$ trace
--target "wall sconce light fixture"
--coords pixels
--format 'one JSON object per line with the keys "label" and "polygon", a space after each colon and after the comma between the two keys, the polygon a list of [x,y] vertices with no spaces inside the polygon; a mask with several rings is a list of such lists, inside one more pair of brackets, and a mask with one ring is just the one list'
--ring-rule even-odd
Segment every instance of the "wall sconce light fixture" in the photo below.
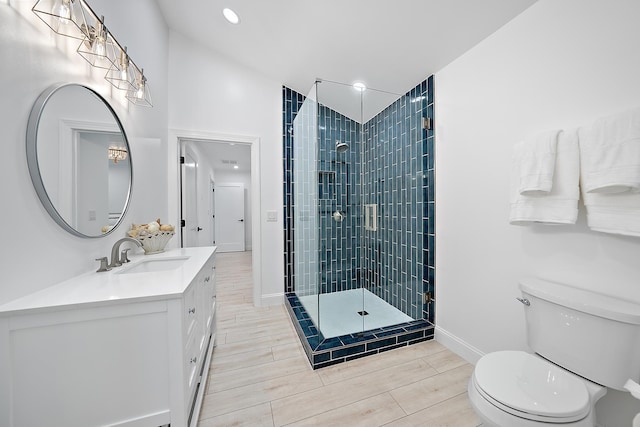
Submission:
{"label": "wall sconce light fixture", "polygon": [[151,98],[147,81],[142,69],[137,66],[127,53],[127,49],[122,47],[105,26],[103,16],[99,18],[87,3],[83,0],[38,0],[31,10],[57,34],[81,40],[77,52],[94,67],[108,70],[104,78],[116,88],[126,92],[126,98],[135,105],[152,107]]}
{"label": "wall sconce light fixture", "polygon": [[56,33],[60,35],[77,39],[82,40],[87,36],[86,32],[88,27],[84,8],[80,0],[40,0],[33,6],[32,11]]}
{"label": "wall sconce light fixture", "polygon": [[104,25],[104,19],[103,15],[97,23],[96,21],[96,26],[88,28],[88,34],[78,47],[77,52],[88,62],[93,66],[99,68],[103,68],[108,70],[117,65],[119,54],[116,53],[117,46],[113,38]]}
{"label": "wall sconce light fixture", "polygon": [[131,64],[127,52],[127,46],[120,52],[120,57],[118,60],[117,64],[113,64],[106,74],[105,79],[118,89],[123,90],[129,90],[135,88],[135,69]]}
{"label": "wall sconce light fixture", "polygon": [[142,69],[139,74],[136,74],[135,79],[135,83],[131,89],[127,90],[126,98],[131,102],[136,105],[147,106],[152,106],[151,100],[151,96],[149,91],[146,78],[143,73],[144,69]]}

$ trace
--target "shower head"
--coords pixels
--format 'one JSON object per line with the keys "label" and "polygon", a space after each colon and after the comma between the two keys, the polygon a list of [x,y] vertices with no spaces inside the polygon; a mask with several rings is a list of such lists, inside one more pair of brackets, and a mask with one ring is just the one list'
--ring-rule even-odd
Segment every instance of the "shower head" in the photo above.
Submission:
{"label": "shower head", "polygon": [[347,143],[339,140],[336,140],[335,147],[337,152],[339,153],[343,153],[347,151],[349,147]]}

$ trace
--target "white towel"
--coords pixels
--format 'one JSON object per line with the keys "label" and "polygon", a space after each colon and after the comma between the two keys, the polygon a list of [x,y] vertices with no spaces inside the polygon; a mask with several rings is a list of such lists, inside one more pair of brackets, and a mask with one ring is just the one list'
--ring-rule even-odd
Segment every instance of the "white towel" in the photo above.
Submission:
{"label": "white towel", "polygon": [[591,126],[580,128],[579,134],[580,141],[582,185],[586,193],[618,193],[640,190],[640,107],[626,112],[599,119]]}
{"label": "white towel", "polygon": [[520,194],[520,161],[522,144],[517,144],[514,148],[514,160],[512,170],[512,179],[510,223],[516,225],[521,225],[536,222],[548,224],[575,224],[578,215],[579,183],[579,153],[577,135],[577,131],[561,131],[558,136],[553,180],[550,192],[546,195],[529,196]]}
{"label": "white towel", "polygon": [[630,192],[618,194],[607,194],[589,193],[583,192],[583,197],[587,212],[587,223],[591,230],[602,232],[640,237],[640,193],[634,192]]}
{"label": "white towel", "polygon": [[587,213],[587,223],[590,229],[595,231],[616,234],[635,236],[640,236],[640,193],[636,192],[630,192],[611,194],[589,193],[585,191],[584,183],[582,183],[582,194]]}
{"label": "white towel", "polygon": [[523,141],[518,143],[521,146],[520,151],[520,168],[519,173],[520,177],[519,192],[523,195],[542,195],[549,194],[552,188],[556,157],[557,137],[560,130],[553,130],[539,133],[528,137]]}

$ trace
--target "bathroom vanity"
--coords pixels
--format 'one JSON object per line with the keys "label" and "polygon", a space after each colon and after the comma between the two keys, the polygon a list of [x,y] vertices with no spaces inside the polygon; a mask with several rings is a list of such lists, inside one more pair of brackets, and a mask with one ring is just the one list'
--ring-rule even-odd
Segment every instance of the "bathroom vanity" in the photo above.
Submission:
{"label": "bathroom vanity", "polygon": [[169,424],[173,427],[196,426],[216,334],[215,247],[174,249],[156,255],[132,257],[131,263],[104,273],[87,273],[0,306],[0,426],[84,426],[105,425],[128,426],[159,426]]}

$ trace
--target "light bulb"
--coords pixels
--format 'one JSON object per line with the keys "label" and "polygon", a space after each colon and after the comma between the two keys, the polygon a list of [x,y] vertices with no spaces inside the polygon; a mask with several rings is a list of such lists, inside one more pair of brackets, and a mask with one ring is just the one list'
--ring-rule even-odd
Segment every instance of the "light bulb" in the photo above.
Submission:
{"label": "light bulb", "polygon": [[136,92],[136,98],[138,99],[142,99],[144,98],[144,94],[145,88],[144,81],[140,81]]}
{"label": "light bulb", "polygon": [[107,56],[106,55],[106,49],[105,42],[104,38],[100,37],[96,37],[94,41],[93,52],[96,56],[103,57]]}
{"label": "light bulb", "polygon": [[121,51],[120,58],[120,77],[122,81],[128,81],[129,74],[128,70],[129,66],[129,59],[127,53],[127,49],[126,47]]}
{"label": "light bulb", "polygon": [[59,0],[54,3],[52,10],[52,15],[56,16],[60,24],[64,24],[65,25],[69,23],[71,18],[71,13],[70,0]]}
{"label": "light bulb", "polygon": [[105,28],[103,23],[104,21],[104,16],[103,15],[99,21],[96,24],[93,41],[92,42],[92,53],[98,57],[102,58],[106,57],[106,40],[107,36]]}

